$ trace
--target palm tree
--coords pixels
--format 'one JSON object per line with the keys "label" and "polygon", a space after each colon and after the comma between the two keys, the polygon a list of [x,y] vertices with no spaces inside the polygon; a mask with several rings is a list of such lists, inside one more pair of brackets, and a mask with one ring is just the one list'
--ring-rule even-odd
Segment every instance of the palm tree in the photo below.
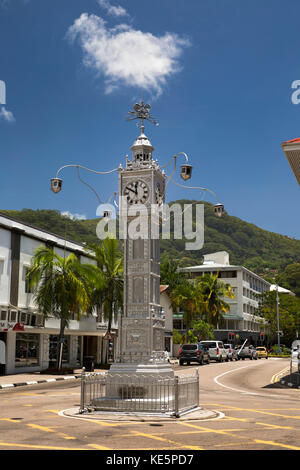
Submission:
{"label": "palm tree", "polygon": [[29,283],[34,289],[34,299],[40,311],[46,319],[51,315],[60,319],[59,347],[57,368],[61,370],[62,360],[62,352],[65,329],[74,315],[79,319],[82,313],[87,311],[89,303],[88,293],[93,271],[93,265],[82,265],[74,254],[62,257],[49,248],[43,246],[36,249],[32,262],[32,268],[28,274]]}
{"label": "palm tree", "polygon": [[205,321],[214,325],[217,326],[219,321],[223,316],[224,313],[230,311],[230,305],[223,300],[224,297],[230,298],[234,298],[234,294],[230,285],[218,280],[218,273],[215,275],[211,275],[207,273],[197,282],[196,287],[200,301],[198,305],[201,305],[201,312],[204,317]]}
{"label": "palm tree", "polygon": [[123,309],[123,258],[118,249],[118,239],[107,237],[109,238],[104,239],[100,245],[91,245],[91,249],[93,250],[97,266],[94,279],[92,283],[92,288],[89,303],[89,311],[95,308],[103,310],[104,320],[108,322],[108,332],[111,332],[112,321],[117,319],[118,312]]}
{"label": "palm tree", "polygon": [[196,315],[199,310],[199,306],[198,303],[199,299],[198,292],[194,284],[189,281],[179,283],[171,290],[170,295],[170,299],[173,306],[178,307],[183,311],[183,318],[186,325],[186,342],[188,342],[189,334],[189,330],[190,326]]}

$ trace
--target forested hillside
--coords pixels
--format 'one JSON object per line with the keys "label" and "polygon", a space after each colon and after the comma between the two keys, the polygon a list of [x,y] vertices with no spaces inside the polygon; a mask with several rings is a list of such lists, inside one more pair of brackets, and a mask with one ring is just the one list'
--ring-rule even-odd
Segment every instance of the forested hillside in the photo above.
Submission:
{"label": "forested hillside", "polygon": [[[161,240],[161,259],[170,257],[179,260],[181,265],[202,264],[203,254],[225,250],[230,254],[230,263],[247,267],[257,273],[272,276],[275,271],[281,272],[290,264],[300,262],[300,240],[293,239],[286,236],[266,231],[252,224],[246,222],[236,217],[231,216],[225,212],[224,216],[220,219],[214,215],[213,206],[209,203],[205,203],[205,236],[204,247],[199,251],[185,251],[185,240]],[[20,211],[1,210],[1,212],[27,223],[50,231],[72,240],[86,243],[97,242],[96,229],[98,219],[82,220],[74,220],[62,215],[57,210],[38,210],[24,209]],[[198,201],[180,200],[175,202],[185,204]]]}

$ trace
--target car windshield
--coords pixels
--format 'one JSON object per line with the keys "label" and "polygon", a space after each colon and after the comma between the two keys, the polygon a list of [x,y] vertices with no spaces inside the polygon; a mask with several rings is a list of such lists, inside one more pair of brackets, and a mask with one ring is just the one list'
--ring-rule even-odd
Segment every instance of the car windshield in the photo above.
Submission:
{"label": "car windshield", "polygon": [[257,347],[256,350],[260,350],[264,351],[265,349],[265,347]]}
{"label": "car windshield", "polygon": [[214,342],[203,342],[205,343],[200,343],[206,348],[216,348],[216,343]]}
{"label": "car windshield", "polygon": [[225,344],[224,347],[226,349],[231,349],[231,345],[229,344]]}
{"label": "car windshield", "polygon": [[183,345],[182,348],[184,350],[193,350],[197,349],[197,345],[195,344],[185,344],[187,345]]}

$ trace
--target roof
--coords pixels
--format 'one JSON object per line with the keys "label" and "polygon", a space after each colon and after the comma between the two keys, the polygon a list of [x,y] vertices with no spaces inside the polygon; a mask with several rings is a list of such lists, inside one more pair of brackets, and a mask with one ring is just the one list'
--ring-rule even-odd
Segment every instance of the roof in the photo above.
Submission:
{"label": "roof", "polygon": [[63,248],[65,244],[68,250],[75,251],[79,251],[88,256],[90,256],[84,245],[78,242],[71,240],[66,239],[59,235],[41,228],[35,226],[16,218],[11,217],[4,213],[0,213],[0,227],[9,230],[18,230],[26,236],[40,240],[41,242],[45,242],[52,243]]}
{"label": "roof", "polygon": [[161,293],[167,290],[169,286],[170,285],[160,285],[160,293]]}
{"label": "roof", "polygon": [[[278,286],[278,292],[280,293],[287,294],[295,296],[295,295],[296,294],[291,291],[282,287]],[[270,286],[270,290],[272,291],[276,291],[277,290],[277,286],[278,285],[274,284]]]}
{"label": "roof", "polygon": [[283,144],[292,143],[296,142],[300,142],[300,138],[295,138],[297,139],[287,140],[289,141],[284,141]]}

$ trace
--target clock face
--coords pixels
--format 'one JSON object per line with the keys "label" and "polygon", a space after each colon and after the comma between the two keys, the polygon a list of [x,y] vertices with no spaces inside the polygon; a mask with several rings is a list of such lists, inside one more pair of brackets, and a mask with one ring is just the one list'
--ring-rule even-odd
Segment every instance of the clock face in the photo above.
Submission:
{"label": "clock face", "polygon": [[149,189],[147,185],[143,181],[137,180],[138,181],[134,181],[127,184],[124,190],[124,194],[127,198],[127,202],[130,204],[144,204],[147,200],[149,196]]}

